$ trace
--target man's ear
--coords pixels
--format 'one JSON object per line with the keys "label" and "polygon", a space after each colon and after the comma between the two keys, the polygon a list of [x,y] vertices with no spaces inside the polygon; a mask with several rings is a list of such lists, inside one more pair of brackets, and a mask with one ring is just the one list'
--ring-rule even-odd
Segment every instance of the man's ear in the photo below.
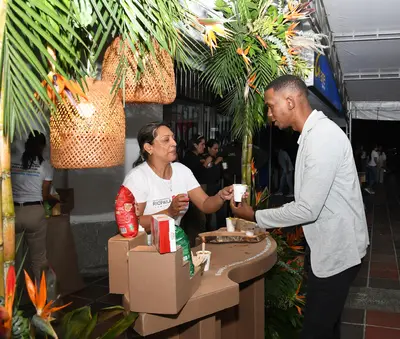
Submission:
{"label": "man's ear", "polygon": [[292,96],[288,96],[286,99],[288,108],[289,110],[293,110],[295,108],[296,104],[294,98]]}

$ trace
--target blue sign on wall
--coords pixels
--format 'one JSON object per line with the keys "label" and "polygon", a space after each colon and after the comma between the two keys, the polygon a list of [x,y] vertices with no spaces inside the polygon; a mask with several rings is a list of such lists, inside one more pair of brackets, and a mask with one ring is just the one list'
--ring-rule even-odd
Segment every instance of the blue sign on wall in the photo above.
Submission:
{"label": "blue sign on wall", "polygon": [[341,98],[335,80],[333,73],[330,66],[328,58],[324,55],[319,54],[315,53],[314,72],[314,87],[335,107],[338,111],[342,111],[343,107],[342,108]]}

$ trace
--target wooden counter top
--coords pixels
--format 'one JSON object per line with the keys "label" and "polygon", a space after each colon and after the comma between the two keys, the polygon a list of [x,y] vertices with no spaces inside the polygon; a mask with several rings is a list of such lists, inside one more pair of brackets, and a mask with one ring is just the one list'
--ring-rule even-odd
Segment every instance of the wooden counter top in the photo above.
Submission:
{"label": "wooden counter top", "polygon": [[[239,297],[240,291],[239,284],[257,278],[261,276],[273,267],[277,260],[276,249],[277,245],[271,237],[269,237],[258,243],[251,243],[207,244],[206,249],[212,252],[210,270],[203,275],[200,286],[184,307],[179,314],[171,316],[141,313],[135,324],[134,328],[141,336],[146,336],[179,326],[188,322],[208,316],[239,304]],[[129,296],[125,294],[124,299],[125,305],[129,304]],[[201,248],[193,248],[194,253]],[[130,306],[125,306],[128,310]]]}

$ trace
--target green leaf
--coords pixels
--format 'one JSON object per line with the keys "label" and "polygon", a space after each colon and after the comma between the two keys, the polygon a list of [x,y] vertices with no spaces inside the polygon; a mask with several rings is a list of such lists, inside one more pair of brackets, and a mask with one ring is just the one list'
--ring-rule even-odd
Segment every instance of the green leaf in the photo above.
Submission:
{"label": "green leaf", "polygon": [[49,335],[53,338],[55,338],[57,339],[58,337],[56,333],[50,323],[50,322],[43,319],[37,315],[35,314],[32,318],[31,322],[33,326],[39,330],[43,333]]}
{"label": "green leaf", "polygon": [[63,336],[64,339],[75,339],[77,338],[82,339],[86,339],[88,338],[83,336],[88,326],[91,324],[92,320],[91,310],[90,306],[87,306],[74,310],[70,312],[65,315],[62,322]]}
{"label": "green leaf", "polygon": [[131,327],[136,320],[138,316],[138,313],[132,312],[129,313],[129,314],[119,321],[107,331],[104,335],[99,338],[102,339],[113,339],[124,333],[129,327]]}
{"label": "green leaf", "polygon": [[86,328],[82,333],[80,337],[80,338],[84,339],[88,338],[89,339],[91,335],[97,324],[98,314],[95,314],[88,324],[87,324]]}
{"label": "green leaf", "polygon": [[113,307],[103,308],[103,309],[99,311],[98,318],[98,323],[101,323],[106,321],[112,318],[125,312],[125,309],[121,306],[111,306]]}

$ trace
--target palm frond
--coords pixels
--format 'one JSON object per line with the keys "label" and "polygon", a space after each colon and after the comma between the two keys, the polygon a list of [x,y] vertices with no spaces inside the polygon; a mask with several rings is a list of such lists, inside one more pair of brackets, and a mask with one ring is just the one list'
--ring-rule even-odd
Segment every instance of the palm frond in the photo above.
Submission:
{"label": "palm frond", "polygon": [[254,85],[262,95],[264,93],[264,89],[269,85],[269,83],[273,81],[277,75],[277,71],[276,62],[273,61],[269,51],[259,54],[256,58],[254,64],[253,73],[255,76]]}
{"label": "palm frond", "polygon": [[[55,88],[47,77],[50,70],[50,60],[54,65],[56,72],[68,78],[75,77],[79,79],[85,76],[81,61],[82,51],[88,51],[86,44],[75,30],[75,26],[79,26],[79,22],[75,20],[70,10],[63,1],[46,1],[32,0],[28,2],[21,0],[14,0],[7,2],[5,30],[2,49],[2,58],[0,64],[0,78],[5,80],[0,86],[4,86],[4,131],[12,141],[16,128],[19,133],[31,130],[36,126],[43,126],[46,110],[55,108],[43,86],[42,81],[50,85],[55,92]],[[56,51],[57,61],[53,60],[47,49],[49,46]],[[34,96],[35,91],[39,96]]]}
{"label": "palm frond", "polygon": [[199,64],[204,65],[204,71],[202,75],[202,82],[215,93],[223,97],[225,91],[226,92],[235,87],[238,81],[245,80],[246,70],[246,66],[242,58],[237,53],[238,46],[234,40],[232,41],[227,41],[221,42],[220,46],[212,57],[206,53],[200,57]]}
{"label": "palm frond", "polygon": [[[174,58],[184,65],[190,64],[192,51],[198,48],[189,37],[189,29],[195,25],[195,16],[178,0],[156,0],[148,1],[126,0],[115,1],[109,0],[90,0],[95,13],[99,20],[93,40],[93,45],[97,47],[96,51],[93,56],[93,61],[99,57],[100,53],[99,49],[102,49],[108,38],[118,36],[122,37],[122,41],[127,41],[132,51],[137,55],[138,71],[138,77],[144,69],[143,60],[149,52],[155,54],[153,43],[153,39]],[[126,60],[122,60],[118,68],[116,79],[113,85],[114,92],[120,88],[124,89],[125,77],[127,64]]]}

